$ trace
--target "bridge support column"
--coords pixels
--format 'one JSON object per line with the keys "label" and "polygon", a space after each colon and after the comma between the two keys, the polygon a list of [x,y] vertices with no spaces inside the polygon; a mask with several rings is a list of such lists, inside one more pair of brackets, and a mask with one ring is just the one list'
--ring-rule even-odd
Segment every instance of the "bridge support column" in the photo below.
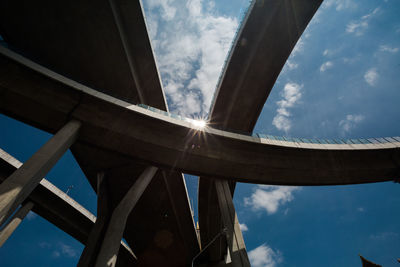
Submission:
{"label": "bridge support column", "polygon": [[4,226],[4,228],[0,230],[0,247],[4,246],[3,245],[16,229],[25,217],[33,207],[35,205],[31,202],[26,202],[28,203],[23,204],[17,212],[16,212],[8,223],[8,224]]}
{"label": "bridge support column", "polygon": [[235,209],[234,206],[231,193],[228,182],[224,180],[215,180],[215,184],[217,193],[218,201],[222,217],[223,223],[227,230],[227,234],[226,234],[230,256],[232,261],[232,266],[243,267],[250,267],[250,265],[245,245]]}
{"label": "bridge support column", "polygon": [[130,213],[154,176],[158,169],[155,167],[147,167],[128,191],[116,208],[113,211],[101,247],[96,263],[95,267],[112,267],[116,265],[118,253],[125,227],[127,219]]}
{"label": "bridge support column", "polygon": [[111,213],[109,202],[107,181],[105,176],[103,172],[97,174],[97,218],[95,223],[92,229],[86,242],[85,247],[82,253],[79,261],[76,267],[87,267],[94,266],[95,263],[107,228]]}
{"label": "bridge support column", "polygon": [[4,222],[29,195],[58,160],[73,143],[76,139],[81,123],[74,120],[69,122],[61,129],[27,161],[10,176],[0,185],[0,224],[1,226]]}

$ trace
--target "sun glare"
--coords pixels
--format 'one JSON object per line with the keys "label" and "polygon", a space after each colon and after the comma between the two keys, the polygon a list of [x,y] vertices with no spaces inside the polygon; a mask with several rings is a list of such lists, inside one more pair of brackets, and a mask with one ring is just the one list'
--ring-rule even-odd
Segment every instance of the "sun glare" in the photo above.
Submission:
{"label": "sun glare", "polygon": [[199,128],[204,128],[206,125],[206,121],[202,120],[193,120],[192,123],[193,125]]}

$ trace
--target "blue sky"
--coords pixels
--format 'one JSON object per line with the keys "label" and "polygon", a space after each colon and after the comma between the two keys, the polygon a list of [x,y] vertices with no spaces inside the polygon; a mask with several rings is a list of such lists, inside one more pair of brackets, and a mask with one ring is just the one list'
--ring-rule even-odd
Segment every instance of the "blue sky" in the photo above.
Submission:
{"label": "blue sky", "polygon": [[[323,4],[302,36],[279,77],[261,113],[255,132],[298,137],[339,138],[368,138],[400,135],[399,115],[400,111],[400,4],[399,0],[327,0]],[[238,184],[234,200],[249,254],[253,266],[361,266],[358,254],[385,266],[399,266],[395,259],[400,257],[400,185],[390,182],[377,184],[321,187],[284,187]],[[170,110],[188,117],[203,117],[207,115],[218,79],[232,41],[248,4],[248,0],[231,0],[211,1],[145,0],[143,4],[152,43]],[[84,246],[31,212],[21,226],[0,251],[3,266],[74,266]],[[24,162],[48,139],[50,135],[0,115],[0,147]],[[75,186],[68,194],[95,214],[96,210],[96,196],[69,152],[46,177],[64,192],[71,185]],[[197,212],[197,177],[186,175],[188,190]]]}

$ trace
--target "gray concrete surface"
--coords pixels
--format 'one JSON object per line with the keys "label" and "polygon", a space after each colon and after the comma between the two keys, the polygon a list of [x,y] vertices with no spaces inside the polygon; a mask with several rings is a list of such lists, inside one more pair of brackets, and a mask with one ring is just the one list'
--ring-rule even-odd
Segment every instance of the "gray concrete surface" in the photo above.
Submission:
{"label": "gray concrete surface", "polygon": [[[35,189],[29,196],[27,201],[32,201],[34,204],[33,211],[83,244],[86,244],[90,232],[96,220],[96,216],[95,216],[47,180],[43,178]],[[3,181],[23,164],[0,148],[0,181]],[[118,259],[117,266],[134,266],[136,260],[134,255],[130,248],[125,243],[121,243],[120,255],[118,255]]]}
{"label": "gray concrete surface", "polygon": [[94,266],[96,262],[98,253],[99,253],[101,246],[109,221],[111,214],[111,209],[109,201],[108,182],[104,172],[102,172],[97,174],[97,218],[95,223],[91,230],[87,241],[84,249],[80,257],[77,267],[87,267]]}
{"label": "gray concrete surface", "polygon": [[[322,1],[323,0],[294,0],[274,1],[269,0],[265,1],[253,1],[237,35],[216,90],[209,115],[209,122],[220,129],[251,133],[255,125],[261,111],[276,80],[292,50]],[[221,229],[221,216],[220,209],[217,205],[215,193],[214,184],[207,179],[199,177],[199,219],[203,245]],[[226,246],[221,240],[209,249],[209,259],[215,261],[222,258],[226,250]],[[230,187],[233,195],[235,187],[235,182],[230,181]]]}
{"label": "gray concrete surface", "polygon": [[72,120],[65,125],[28,160],[0,185],[0,226],[29,195],[41,181],[44,176],[55,164],[73,143],[77,138],[81,123],[78,121]]}
{"label": "gray concrete surface", "polygon": [[12,217],[0,231],[0,249],[3,245],[17,228],[28,213],[30,212],[34,205],[31,201],[26,203],[22,204],[22,206],[16,211]]}
{"label": "gray concrete surface", "polygon": [[233,202],[232,197],[231,191],[229,187],[228,181],[225,181],[217,179],[215,182],[215,186],[220,210],[222,217],[223,226],[227,229],[226,237],[232,262],[231,266],[250,267],[250,262],[247,254],[245,245],[243,237],[240,228]]}
{"label": "gray concrete surface", "polygon": [[[133,159],[164,168],[177,170],[197,175],[205,175],[237,181],[264,184],[293,185],[325,185],[375,182],[392,180],[398,178],[399,142],[379,144],[313,144],[272,140],[242,135],[206,127],[199,129],[191,123],[150,111],[82,86],[52,72],[40,68],[30,61],[24,60],[22,65],[16,63],[17,58],[7,53],[15,59],[0,57],[0,64],[13,64],[1,78],[1,96],[0,109],[7,114],[20,119],[42,129],[54,131],[58,121],[68,116],[82,122],[82,128],[78,142],[87,144]],[[35,113],[41,109],[47,114],[59,115],[52,123]],[[74,95],[80,95],[80,101],[73,104],[66,114],[58,108],[68,106]],[[22,101],[28,104],[22,107],[12,104]],[[35,81],[28,76],[34,73]],[[4,48],[0,48],[0,52],[5,53]],[[40,74],[36,71],[45,71]]]}
{"label": "gray concrete surface", "polygon": [[[1,33],[9,46],[28,57],[76,81],[118,98],[134,103],[144,103],[167,111],[165,99],[149,39],[140,1],[107,0],[95,1],[69,1],[54,3],[47,1],[39,1],[34,4],[29,1],[16,2],[7,0],[0,3],[0,8],[4,14],[0,19]],[[150,228],[147,222],[130,216],[128,223],[134,229],[141,229],[140,233],[130,233],[125,238],[139,254],[158,253],[163,262],[170,262],[175,265],[179,255],[189,261],[199,250],[199,246],[182,173],[168,171],[168,178],[161,182],[151,183],[144,196],[151,203],[151,195],[169,188],[168,195],[163,196],[163,205],[155,205],[151,213],[141,208],[142,204],[138,202],[138,208],[152,223]],[[115,207],[126,189],[131,186],[137,173],[134,169],[142,169],[143,165],[133,160],[126,161],[122,156],[102,150],[99,154],[98,148],[80,143],[70,149],[94,189],[96,189],[96,173],[103,170],[103,166],[98,166],[99,159],[111,163],[106,167],[114,169],[121,168],[127,170],[125,163],[133,167],[123,175],[111,177],[116,182],[110,185],[110,204]],[[151,234],[159,232],[165,227],[175,235],[174,249],[152,249],[155,245]],[[167,226],[162,213],[166,210],[170,211]],[[41,114],[49,120],[55,119],[53,114]],[[162,175],[158,174],[156,180],[163,180]],[[121,177],[133,177],[129,181]]]}
{"label": "gray concrete surface", "polygon": [[127,219],[133,209],[153,178],[158,169],[155,167],[147,167],[124,196],[121,201],[112,212],[104,237],[101,243],[101,248],[98,254],[95,267],[106,267],[110,266],[114,267],[116,265],[118,253],[122,237],[125,230]]}
{"label": "gray concrete surface", "polygon": [[[143,141],[143,135],[126,137],[125,142],[134,139],[146,142],[148,146],[136,150],[137,155],[121,148],[121,144],[115,142],[107,146],[102,145],[101,138],[92,143],[84,140],[73,147],[73,152],[92,185],[95,184],[96,167],[92,165],[99,157],[90,159],[88,165],[85,159],[95,151],[107,151],[107,160],[112,155],[112,161],[139,166],[137,162],[150,163],[168,169],[183,170],[196,174],[217,175],[215,177],[229,179],[232,195],[235,181],[287,184],[340,184],[382,181],[399,177],[399,161],[398,142],[387,144],[343,145],[332,145],[296,143],[253,138],[207,129],[191,139],[185,139],[185,134],[200,133],[190,125],[151,114],[145,113],[148,117],[157,118],[167,129],[184,127],[193,129],[179,130],[173,133],[180,133],[187,146],[169,136],[166,142],[155,143],[154,139],[159,138],[156,134]],[[242,28],[216,94],[210,118],[220,129],[230,129],[238,131],[251,132],[264,103],[282,67],[299,37],[321,1],[286,0],[277,2],[271,1],[256,1],[252,7],[253,11]],[[45,65],[87,85],[133,103],[146,103],[147,99],[141,95],[140,77],[154,77],[154,71],[140,74],[135,66],[140,51],[144,46],[151,55],[150,45],[139,46],[132,49],[132,37],[126,27],[141,24],[123,21],[128,19],[135,18],[123,2],[110,1],[111,12],[106,8],[100,10],[106,10],[107,16],[99,17],[114,20],[113,31],[117,30],[122,41],[118,44],[123,60],[129,75],[125,74],[135,84],[136,90],[127,90],[117,93],[120,87],[112,89],[106,86],[95,86],[88,81],[87,72],[80,70],[86,76],[81,79],[69,74],[72,65],[58,69],[47,62],[53,60],[37,53],[41,49],[28,44],[17,35],[26,30],[11,24],[11,37],[6,35],[6,39],[23,45],[19,48],[26,53],[37,56]],[[9,99],[22,102],[28,106],[25,110],[17,111],[6,105],[0,105],[1,109],[9,115],[53,132],[55,125],[62,122],[71,115],[88,120],[87,113],[99,111],[94,106],[97,100],[113,103],[126,108],[128,103],[102,96],[96,100],[84,93],[66,94],[62,107],[45,107],[38,110],[37,116],[43,116],[42,121],[27,114],[30,107],[38,108],[36,101],[41,102],[51,95],[36,98],[21,91],[9,91],[8,84],[0,90]],[[168,187],[167,206],[175,216],[181,214],[189,214],[190,209],[188,205],[179,205],[178,197],[172,197],[177,190],[186,196],[186,189],[179,174],[173,171],[176,183],[173,187],[169,183],[170,179],[155,179],[154,188]],[[95,123],[86,125],[88,138],[99,129],[103,139],[124,136],[129,129],[123,129],[123,122],[113,122],[105,113],[99,112],[100,115],[110,119],[105,124]],[[217,203],[214,193],[215,189],[209,188],[210,180],[200,179],[200,188],[205,188],[206,194],[199,193],[199,201],[209,199],[203,207],[209,208],[205,215],[200,211],[199,219],[212,215],[220,218],[221,214],[210,209],[210,203]],[[238,163],[238,167],[252,169],[250,179],[239,173],[237,177],[220,174],[212,162],[226,157],[221,172]],[[178,218],[169,226],[180,225],[174,230],[182,236],[192,236],[193,220],[186,217],[183,221]],[[113,190],[112,203],[118,203],[119,198],[124,192],[120,188],[135,181],[133,177],[130,181],[118,180]],[[128,114],[123,120],[139,123],[145,123],[153,133],[161,133],[163,128],[158,128],[141,117],[136,120],[130,120]],[[178,157],[182,154],[189,155],[188,162],[181,159],[177,164],[159,157]],[[120,109],[114,106],[112,115],[129,113],[136,108]],[[254,163],[243,161],[241,153],[247,156],[259,155]],[[138,244],[134,239],[135,233],[127,228],[130,244]],[[311,167],[322,168],[328,167],[325,173],[312,173]],[[155,158],[148,154],[155,149],[159,149],[161,156]],[[113,173],[136,173],[127,167]],[[260,29],[260,21],[265,21],[258,33],[251,32],[255,25]],[[159,102],[150,105],[165,109],[165,103]],[[237,115],[244,115],[243,109],[247,111],[245,120],[237,120]],[[265,146],[257,146],[255,154],[250,143],[265,144]],[[210,140],[216,136],[218,140],[214,142],[202,142],[204,137]],[[269,180],[279,174],[282,168],[285,174],[275,180]],[[183,243],[194,244],[193,239],[187,238]],[[46,124],[46,120],[56,119],[53,125]],[[193,162],[200,159],[201,166],[195,167]],[[261,96],[256,99],[247,97],[252,89],[251,95]],[[151,203],[151,197],[143,196],[147,203]],[[337,166],[341,166],[339,172],[331,172]],[[142,253],[144,248],[150,245],[142,241]],[[108,73],[109,82],[116,75]],[[202,234],[207,232],[206,227],[201,226]],[[198,148],[195,152],[189,149],[194,145]],[[208,165],[215,168],[205,172]],[[328,162],[328,158],[334,157],[334,161]],[[302,173],[299,180],[293,178]],[[59,89],[65,86],[56,83]],[[285,158],[284,154],[290,154],[289,159]],[[295,160],[299,164],[294,164],[289,160]],[[30,31],[38,30],[35,25]],[[89,25],[95,19],[91,16]],[[138,28],[145,33],[145,27]],[[133,11],[141,10],[135,6]],[[269,40],[278,40],[275,44]],[[367,157],[376,157],[375,161]],[[264,169],[273,170],[265,173]],[[216,252],[217,258],[222,253]],[[371,166],[365,169],[368,162]],[[92,38],[84,38],[86,42]],[[141,92],[149,92],[148,88]],[[49,109],[56,113],[48,113]],[[144,208],[140,213],[145,214]],[[160,89],[155,91],[159,95]]]}

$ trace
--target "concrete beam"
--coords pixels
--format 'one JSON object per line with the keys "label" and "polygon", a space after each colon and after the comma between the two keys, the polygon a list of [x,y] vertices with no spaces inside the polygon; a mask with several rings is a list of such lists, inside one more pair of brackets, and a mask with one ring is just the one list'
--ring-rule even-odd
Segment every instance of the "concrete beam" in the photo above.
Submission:
{"label": "concrete beam", "polygon": [[150,41],[140,1],[111,0],[81,1],[77,0],[53,2],[42,0],[35,1],[23,0],[17,3],[12,0],[5,0],[0,2],[0,9],[3,13],[0,19],[0,33],[9,46],[14,48],[49,68],[86,85],[121,99],[134,103],[143,103],[162,109],[166,107],[165,100]]}
{"label": "concrete beam", "polygon": [[[132,103],[142,103],[164,110],[168,110],[165,98],[147,30],[144,13],[140,1],[111,0],[87,1],[63,1],[56,3],[40,0],[33,3],[29,1],[21,1],[17,4],[13,1],[5,0],[0,3],[0,9],[5,13],[0,18],[1,29],[0,33],[8,45],[34,60],[53,70],[81,83],[118,98],[126,100]],[[95,187],[96,181],[96,174],[88,175],[93,169],[96,164],[96,154],[97,148],[92,149],[87,153],[81,154],[77,144],[71,151],[89,180]],[[181,222],[182,229],[178,230],[184,235],[180,238],[174,238],[178,243],[183,239],[186,243],[195,244],[196,240],[192,238],[195,230],[191,228],[191,214],[177,216]],[[175,194],[168,203],[180,203],[176,209],[186,210],[189,206],[185,195]],[[180,188],[184,185],[178,174],[169,187],[176,189]],[[55,113],[42,112],[41,116],[49,121],[55,122]],[[151,217],[153,222],[160,222],[159,213],[155,212]],[[106,161],[112,163],[115,159],[112,153],[108,153]],[[199,248],[194,245],[193,250],[186,254],[196,254]],[[176,258],[168,252],[164,251],[171,258]],[[75,96],[72,100],[79,100],[79,96]],[[84,167],[81,162],[89,162]],[[159,223],[157,227],[165,227]],[[155,226],[154,231],[160,231]],[[63,123],[62,118],[59,123]],[[139,242],[144,246],[144,242]],[[178,254],[182,253],[175,250]]]}
{"label": "concrete beam", "polygon": [[76,267],[89,267],[94,266],[101,247],[102,241],[104,237],[108,224],[111,215],[109,195],[108,188],[108,184],[103,172],[97,174],[97,194],[98,198],[97,205],[97,218],[95,223],[91,231],[82,253],[79,261]]}
{"label": "concrete beam", "polygon": [[[200,245],[200,241],[196,233],[193,229],[195,229],[195,224],[190,206],[188,194],[183,174],[175,172],[169,172],[163,171],[162,174],[166,189],[167,190],[173,211],[177,220],[178,226],[181,236],[185,237],[184,241],[184,245],[189,251],[194,252],[199,251]],[[188,202],[183,204],[177,201],[181,201],[185,200]],[[177,195],[185,196],[178,199],[176,196]],[[198,241],[193,243],[193,240]]]}
{"label": "concrete beam", "polygon": [[[87,242],[89,234],[95,223],[96,217],[82,206],[47,180],[43,178],[33,192],[29,195],[28,200],[34,203],[32,210],[36,213],[80,242],[85,245]],[[0,181],[4,181],[8,177],[23,164],[0,148]],[[123,242],[121,242],[120,254],[118,256],[117,266],[131,266],[135,264],[136,259],[134,254],[128,246]]]}
{"label": "concrete beam", "polygon": [[228,246],[232,262],[232,266],[245,267],[250,267],[250,263],[248,257],[244,241],[240,227],[237,217],[232,198],[232,194],[229,187],[228,181],[216,179],[215,182],[216,191],[219,205],[222,217],[223,225],[227,230],[227,234],[226,232]]}
{"label": "concrete beam", "polygon": [[34,205],[32,202],[28,202],[24,204],[23,204],[15,213],[8,223],[0,230],[0,249],[3,245],[16,229],[28,213],[30,212]]}
{"label": "concrete beam", "polygon": [[[210,123],[219,129],[230,130],[247,133],[251,133],[274,84],[292,50],[311,19],[323,0],[284,0],[280,1],[268,0],[252,1],[232,46],[227,62],[223,71],[212,102],[209,117]],[[221,227],[220,216],[220,210],[217,204],[211,200],[217,197],[212,195],[215,191],[214,184],[204,177],[199,177],[199,218],[202,236],[206,240],[217,233]],[[210,259],[222,258],[227,248],[221,244],[214,244],[208,252]],[[235,182],[230,180],[230,188],[233,196],[235,186]]]}
{"label": "concrete beam", "polygon": [[9,217],[20,204],[24,201],[40,182],[40,181],[44,176],[54,165],[58,160],[72,144],[76,140],[81,123],[78,121],[73,120],[69,122],[61,129],[44,145],[25,163],[18,169],[0,185],[0,225]]}
{"label": "concrete beam", "polygon": [[260,113],[273,86],[286,61],[300,37],[322,2],[322,0],[258,0],[252,2],[235,39],[225,67],[222,73],[221,78],[216,90],[209,115],[210,122],[222,129],[228,129],[248,132],[252,131]]}
{"label": "concrete beam", "polygon": [[[365,144],[313,144],[273,140],[237,134],[206,127],[200,129],[188,121],[178,120],[161,113],[153,112],[95,91],[37,65],[0,47],[0,52],[7,55],[0,58],[0,63],[11,65],[7,74],[0,77],[1,93],[0,109],[5,113],[24,120],[40,128],[51,129],[55,126],[34,112],[36,107],[49,114],[59,112],[58,107],[69,101],[71,95],[80,94],[82,99],[66,114],[61,114],[60,117],[70,115],[84,124],[78,141],[101,149],[111,151],[133,159],[139,159],[146,163],[181,171],[196,175],[205,175],[242,182],[283,185],[325,185],[375,182],[392,180],[399,177],[400,142],[394,140],[389,143]],[[58,89],[56,92],[49,87],[53,82]],[[16,105],[23,100],[28,106]],[[35,78],[31,79],[31,74],[35,74]]]}
{"label": "concrete beam", "polygon": [[116,208],[113,211],[103,240],[101,246],[101,248],[96,261],[96,267],[104,267],[115,266],[117,261],[117,257],[122,237],[124,232],[127,219],[132,210],[154,176],[158,169],[155,167],[147,167],[144,171],[137,179],[133,185],[128,191]]}

